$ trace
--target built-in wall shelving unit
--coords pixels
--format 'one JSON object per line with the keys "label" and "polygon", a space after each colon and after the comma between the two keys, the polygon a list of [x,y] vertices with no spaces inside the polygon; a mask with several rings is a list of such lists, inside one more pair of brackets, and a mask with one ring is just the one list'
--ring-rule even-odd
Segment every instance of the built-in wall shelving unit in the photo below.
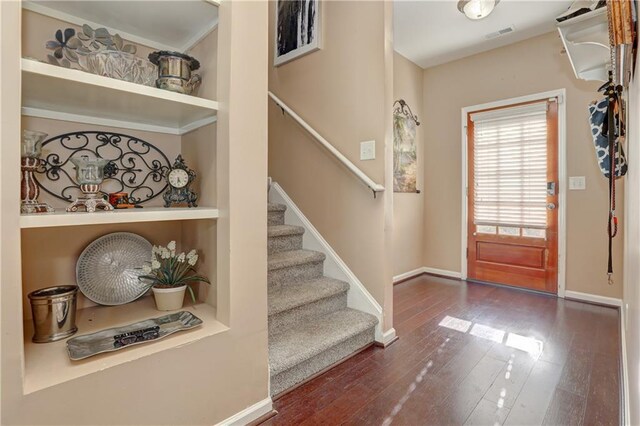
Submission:
{"label": "built-in wall shelving unit", "polygon": [[[92,74],[43,62],[23,53],[21,63],[23,116],[60,121],[72,132],[75,123],[88,124],[99,130],[105,127],[130,130],[133,136],[136,131],[172,135],[182,153],[188,151],[196,166],[199,176],[216,176],[215,132],[201,133],[183,140],[182,136],[216,122],[219,103],[204,96],[191,96]],[[67,250],[66,256],[56,256],[56,261],[77,257],[78,242],[71,249],[64,239],[73,239],[74,229],[82,229],[85,235],[100,235],[102,225],[118,225],[118,229],[134,232],[144,229],[149,234],[149,223],[156,222],[164,229],[166,222],[175,222],[178,244],[204,251],[202,257],[215,271],[216,255],[216,239],[212,225],[219,216],[213,183],[204,182],[200,192],[199,207],[159,207],[160,199],[154,201],[156,206],[92,213],[68,213],[59,205],[53,213],[21,215],[19,223],[22,230],[22,263],[50,268],[52,278],[57,272],[74,268],[76,264],[56,265],[38,260],[56,255],[53,250]],[[168,1],[82,1],[22,1],[23,9],[56,20],[53,28],[66,28],[69,24],[80,26],[85,23],[95,28],[104,27],[145,51],[170,50],[185,52],[205,40],[218,24],[218,2],[210,0],[182,2]],[[226,331],[228,327],[217,320],[214,297],[184,308],[203,320],[202,326],[160,340],[74,362],[69,359],[66,349],[66,339],[54,343],[36,344],[31,342],[33,328],[30,317],[25,316],[23,326],[24,335],[23,392],[28,394],[163,351],[177,348]],[[76,336],[165,315],[156,309],[152,297],[144,297],[137,301],[119,306],[92,306],[78,310],[76,323],[79,328]],[[74,284],[69,282],[22,282],[24,300],[29,287]],[[56,241],[43,248],[33,242],[40,231]],[[215,53],[201,60],[203,71],[216,66]],[[23,27],[23,39],[29,29]],[[42,57],[46,53],[42,39]],[[15,191],[19,195],[19,179]],[[151,242],[165,244],[169,241]]]}
{"label": "built-in wall shelving unit", "polygon": [[607,12],[607,8],[603,7],[557,24],[559,33],[575,74],[577,78],[585,80],[607,81],[611,59],[609,42]]}

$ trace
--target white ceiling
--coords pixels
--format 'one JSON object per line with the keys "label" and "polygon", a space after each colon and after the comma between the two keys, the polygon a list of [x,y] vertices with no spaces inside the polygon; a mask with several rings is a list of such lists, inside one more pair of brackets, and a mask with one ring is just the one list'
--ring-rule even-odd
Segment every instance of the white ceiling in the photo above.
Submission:
{"label": "white ceiling", "polygon": [[[513,43],[551,31],[555,30],[555,17],[568,9],[573,1],[559,0],[502,0],[487,18],[473,22],[457,10],[457,0],[425,0],[419,1],[397,0],[394,3],[394,47],[397,52],[424,68],[444,63]],[[489,40],[484,36],[513,25],[515,32]]]}

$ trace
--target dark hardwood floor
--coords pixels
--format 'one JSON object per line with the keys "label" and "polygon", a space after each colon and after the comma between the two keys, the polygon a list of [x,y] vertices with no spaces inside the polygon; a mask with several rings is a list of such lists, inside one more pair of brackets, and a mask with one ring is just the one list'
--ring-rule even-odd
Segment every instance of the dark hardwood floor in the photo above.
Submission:
{"label": "dark hardwood floor", "polygon": [[386,349],[375,347],[369,348],[311,381],[279,398],[274,404],[278,414],[264,423],[270,425],[425,425],[429,424],[448,425],[620,425],[620,369],[619,316],[617,310],[513,289],[461,282],[428,276],[422,276],[397,285],[394,290],[394,326],[400,339]]}

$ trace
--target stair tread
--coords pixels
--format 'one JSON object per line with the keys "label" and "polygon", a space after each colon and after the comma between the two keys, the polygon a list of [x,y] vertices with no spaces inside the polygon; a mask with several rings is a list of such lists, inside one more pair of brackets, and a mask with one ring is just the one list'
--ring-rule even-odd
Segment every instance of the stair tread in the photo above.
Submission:
{"label": "stair tread", "polygon": [[275,211],[284,211],[286,210],[286,206],[282,204],[276,203],[270,203],[269,201],[268,206],[268,212]]}
{"label": "stair tread", "polygon": [[372,315],[349,308],[345,308],[319,319],[315,319],[300,323],[294,327],[276,334],[269,339],[269,353],[271,376],[276,375],[289,369],[373,327],[377,324],[377,319]]}
{"label": "stair tread", "polygon": [[268,294],[268,309],[269,315],[274,315],[292,309],[296,308],[327,298],[346,292],[349,288],[349,284],[343,281],[338,280],[326,277],[321,278],[293,285],[285,286],[274,290],[270,290]]}
{"label": "stair tread", "polygon": [[268,271],[269,271],[311,263],[321,262],[325,260],[326,256],[324,253],[310,250],[301,249],[297,250],[293,250],[275,253],[268,256]]}
{"label": "stair tread", "polygon": [[268,237],[276,237],[294,235],[299,235],[304,234],[305,231],[303,227],[299,226],[287,225],[269,225],[268,228]]}

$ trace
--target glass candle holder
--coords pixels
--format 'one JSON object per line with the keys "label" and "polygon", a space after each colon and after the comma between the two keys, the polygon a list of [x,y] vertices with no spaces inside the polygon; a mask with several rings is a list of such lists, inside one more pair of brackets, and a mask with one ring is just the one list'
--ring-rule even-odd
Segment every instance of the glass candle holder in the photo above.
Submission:
{"label": "glass candle holder", "polygon": [[37,201],[40,194],[39,184],[34,176],[42,162],[39,158],[41,154],[42,144],[45,139],[48,135],[46,133],[29,130],[23,130],[21,144],[21,213],[25,214],[40,213],[49,213],[55,211],[52,207],[46,203]]}
{"label": "glass candle holder", "polygon": [[76,171],[76,180],[82,193],[71,205],[67,207],[67,212],[76,212],[83,208],[87,212],[94,212],[98,209],[107,210],[113,210],[113,208],[102,196],[100,192],[100,186],[104,179],[104,168],[110,161],[98,157],[93,159],[83,154],[83,156],[71,158],[71,162],[74,164]]}
{"label": "glass candle holder", "polygon": [[97,185],[101,184],[104,179],[104,168],[108,163],[110,161],[100,158],[96,158],[92,159],[85,155],[84,156],[71,158],[71,162],[74,164],[76,171],[76,180],[79,185],[91,185],[89,184]]}
{"label": "glass candle holder", "polygon": [[23,130],[22,136],[21,149],[21,158],[39,158],[41,154],[42,144],[45,139],[48,135],[47,133],[29,130]]}

